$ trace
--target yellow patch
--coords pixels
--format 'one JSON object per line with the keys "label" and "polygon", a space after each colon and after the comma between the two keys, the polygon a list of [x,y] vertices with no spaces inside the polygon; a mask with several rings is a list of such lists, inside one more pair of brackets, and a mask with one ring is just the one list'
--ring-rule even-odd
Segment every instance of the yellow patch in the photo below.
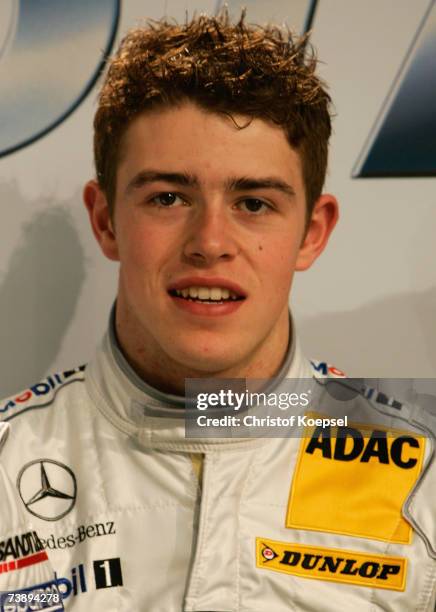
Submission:
{"label": "yellow patch", "polygon": [[[351,424],[344,428],[333,427],[329,428],[311,427],[306,428],[305,437],[301,440],[298,459],[291,488],[286,518],[286,527],[335,533],[399,543],[411,543],[412,528],[402,515],[401,510],[421,471],[425,446],[425,437],[410,432],[358,424]],[[321,417],[322,415],[311,413],[309,417]],[[338,437],[338,430],[348,435]]]}
{"label": "yellow patch", "polygon": [[316,547],[256,538],[256,564],[258,568],[268,569],[304,578],[308,578],[400,591],[405,590],[407,559],[400,557],[363,553],[347,550]]}

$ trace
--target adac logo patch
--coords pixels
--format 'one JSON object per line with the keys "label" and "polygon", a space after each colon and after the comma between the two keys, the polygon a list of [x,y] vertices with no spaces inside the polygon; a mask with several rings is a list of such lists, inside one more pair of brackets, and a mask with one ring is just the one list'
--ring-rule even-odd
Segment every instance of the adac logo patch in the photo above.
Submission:
{"label": "adac logo patch", "polygon": [[425,437],[409,432],[351,423],[349,427],[313,427],[305,429],[305,437],[301,440],[298,458],[291,489],[286,518],[286,527],[321,531],[401,543],[410,543],[413,528],[402,516],[402,508],[421,472],[425,448]]}
{"label": "adac logo patch", "polygon": [[406,558],[383,555],[362,553],[348,550],[308,546],[299,544],[282,542],[256,538],[256,564],[258,568],[276,571],[300,577],[351,584],[361,586],[401,591],[405,589],[407,562]]}

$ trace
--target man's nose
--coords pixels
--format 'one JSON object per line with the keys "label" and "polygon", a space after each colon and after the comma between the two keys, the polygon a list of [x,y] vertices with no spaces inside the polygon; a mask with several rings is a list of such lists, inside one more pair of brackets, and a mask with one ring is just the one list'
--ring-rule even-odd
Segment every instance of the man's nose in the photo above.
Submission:
{"label": "man's nose", "polygon": [[238,252],[238,248],[235,238],[235,229],[229,217],[229,211],[221,208],[209,209],[205,208],[198,211],[195,219],[190,219],[190,226],[188,230],[188,237],[184,247],[184,256],[192,263],[199,265],[211,265],[219,261],[232,260]]}

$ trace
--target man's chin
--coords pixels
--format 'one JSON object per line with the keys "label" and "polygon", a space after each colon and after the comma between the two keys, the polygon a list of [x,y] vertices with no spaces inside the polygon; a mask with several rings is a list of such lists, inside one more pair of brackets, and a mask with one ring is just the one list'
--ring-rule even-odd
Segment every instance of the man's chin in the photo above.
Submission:
{"label": "man's chin", "polygon": [[201,350],[194,351],[190,350],[181,351],[177,357],[177,361],[181,364],[186,372],[185,378],[229,377],[238,377],[240,371],[243,377],[243,364],[245,360],[235,352],[234,348],[228,347],[224,350],[218,351],[216,347],[208,347]]}

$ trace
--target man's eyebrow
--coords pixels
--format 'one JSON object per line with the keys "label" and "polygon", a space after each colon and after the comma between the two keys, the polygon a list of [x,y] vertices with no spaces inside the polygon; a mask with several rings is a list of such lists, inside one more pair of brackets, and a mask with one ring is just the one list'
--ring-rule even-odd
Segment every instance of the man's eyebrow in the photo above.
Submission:
{"label": "man's eyebrow", "polygon": [[262,177],[258,178],[250,177],[242,177],[240,178],[236,178],[230,179],[227,183],[228,190],[237,191],[265,189],[274,189],[282,192],[289,196],[296,196],[293,186],[281,179],[276,177]]}
{"label": "man's eyebrow", "polygon": [[187,173],[171,172],[164,172],[149,170],[142,170],[135,175],[129,182],[126,188],[125,193],[127,194],[134,189],[138,189],[149,183],[160,181],[171,183],[182,186],[197,187],[199,183],[196,177]]}
{"label": "man's eyebrow", "polygon": [[[148,170],[142,170],[135,175],[129,182],[125,190],[126,194],[147,184],[160,181],[166,182],[186,187],[194,187],[198,188],[200,184],[197,177],[188,173],[178,172],[167,172]],[[273,189],[278,190],[289,196],[295,196],[295,191],[293,187],[283,180],[277,177],[261,177],[257,178],[251,177],[235,177],[227,180],[225,184],[225,188],[230,191],[237,191],[267,189]]]}

